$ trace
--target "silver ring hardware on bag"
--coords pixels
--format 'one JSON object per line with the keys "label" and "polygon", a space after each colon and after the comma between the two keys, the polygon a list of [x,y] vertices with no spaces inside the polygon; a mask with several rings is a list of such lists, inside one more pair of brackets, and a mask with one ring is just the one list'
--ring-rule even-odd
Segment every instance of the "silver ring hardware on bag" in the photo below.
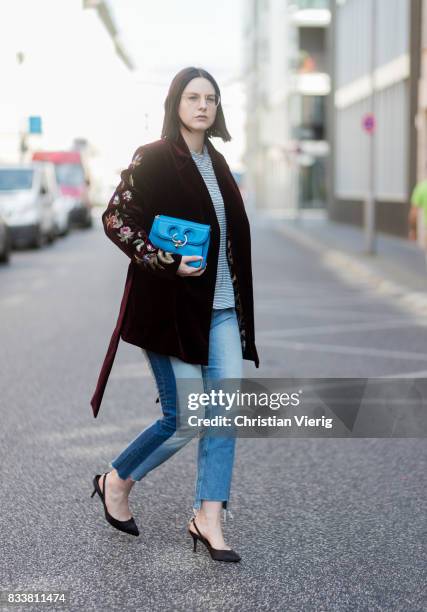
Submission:
{"label": "silver ring hardware on bag", "polygon": [[177,236],[177,233],[176,233],[172,235],[172,240],[176,248],[178,248],[186,245],[187,244],[188,238],[186,234],[184,234],[185,238],[185,240],[184,242],[178,239],[175,239],[175,236]]}

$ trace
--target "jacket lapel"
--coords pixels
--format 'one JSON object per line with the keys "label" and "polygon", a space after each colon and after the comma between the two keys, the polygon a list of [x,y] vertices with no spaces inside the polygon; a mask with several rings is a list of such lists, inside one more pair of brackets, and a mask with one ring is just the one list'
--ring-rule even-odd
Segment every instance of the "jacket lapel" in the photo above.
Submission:
{"label": "jacket lapel", "polygon": [[[185,184],[194,186],[194,191],[197,195],[197,204],[201,222],[210,223],[214,236],[216,233],[219,249],[219,226],[214,206],[208,189],[203,178],[200,173],[196,164],[193,159],[190,150],[180,132],[178,142],[171,142],[171,150],[174,157],[176,166],[181,176],[181,178]],[[205,139],[215,170],[214,160],[211,151],[216,152],[207,138]],[[202,199],[199,194],[202,194]]]}
{"label": "jacket lapel", "polygon": [[[223,199],[227,222],[232,238],[239,232],[239,241],[244,242],[245,233],[242,223],[249,225],[240,191],[232,179],[230,170],[223,157],[215,148],[206,136],[205,140],[217,180]],[[203,197],[199,211],[202,219],[211,224],[213,230],[217,233],[219,243],[219,227],[215,209],[208,190],[202,177],[192,157],[186,142],[180,132],[177,143],[170,141],[172,151],[177,169],[185,183],[194,185],[197,190]],[[241,251],[245,252],[246,245],[242,244]],[[233,244],[234,250],[237,246]]]}

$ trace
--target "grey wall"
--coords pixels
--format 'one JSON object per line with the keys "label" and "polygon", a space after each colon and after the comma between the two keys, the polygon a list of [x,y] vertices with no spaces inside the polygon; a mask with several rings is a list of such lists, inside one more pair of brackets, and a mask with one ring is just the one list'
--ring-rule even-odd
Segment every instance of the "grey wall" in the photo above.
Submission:
{"label": "grey wall", "polygon": [[[335,59],[336,88],[350,84],[355,80],[370,74],[371,17],[372,3],[376,1],[377,19],[375,43],[376,66],[380,67],[409,52],[409,0],[348,0],[345,4],[336,8],[336,36]],[[405,200],[408,186],[409,114],[409,80],[405,79],[375,93],[376,130],[375,135],[375,173],[376,195],[379,199]],[[362,117],[371,110],[369,98],[360,99],[349,106],[335,109],[335,191],[340,198],[363,199],[368,187],[369,137],[362,129]]]}

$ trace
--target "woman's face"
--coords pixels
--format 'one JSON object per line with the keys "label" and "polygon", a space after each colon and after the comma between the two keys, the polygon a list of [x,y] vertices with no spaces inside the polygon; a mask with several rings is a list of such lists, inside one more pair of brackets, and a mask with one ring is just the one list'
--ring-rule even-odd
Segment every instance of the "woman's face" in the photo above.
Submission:
{"label": "woman's face", "polygon": [[205,132],[214,123],[217,110],[216,102],[219,101],[214,88],[209,80],[202,77],[198,77],[191,80],[187,85],[182,94],[178,112],[180,118],[186,126],[195,131]]}

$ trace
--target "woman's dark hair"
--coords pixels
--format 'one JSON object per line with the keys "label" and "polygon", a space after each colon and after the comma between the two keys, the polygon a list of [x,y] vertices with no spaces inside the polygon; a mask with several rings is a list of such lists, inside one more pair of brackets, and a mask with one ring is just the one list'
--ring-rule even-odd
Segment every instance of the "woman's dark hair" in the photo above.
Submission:
{"label": "woman's dark hair", "polygon": [[[176,74],[172,81],[164,104],[165,112],[162,130],[161,137],[177,142],[179,137],[181,121],[178,112],[182,94],[186,86],[192,79],[200,77],[205,78],[210,81],[214,88],[217,95],[220,96],[219,86],[213,77],[205,70],[201,68],[191,67],[186,67]],[[221,103],[221,100],[216,111],[216,117],[214,123],[205,132],[206,137],[220,137],[224,142],[231,141],[231,136],[227,129]]]}

